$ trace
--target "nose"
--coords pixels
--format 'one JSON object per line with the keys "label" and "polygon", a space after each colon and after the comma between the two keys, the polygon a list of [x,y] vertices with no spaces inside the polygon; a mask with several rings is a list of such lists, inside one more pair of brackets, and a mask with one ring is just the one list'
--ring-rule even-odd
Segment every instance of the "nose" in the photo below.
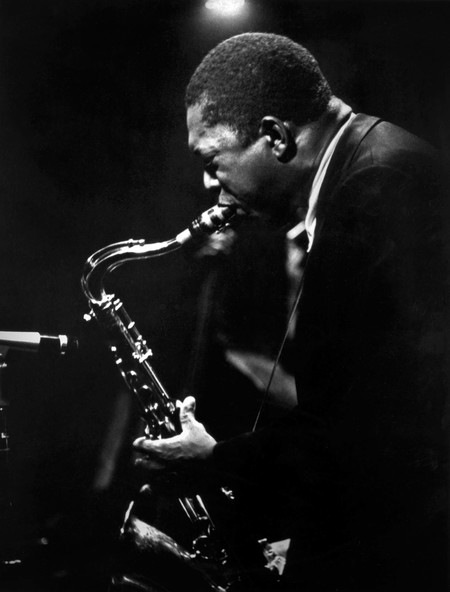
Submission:
{"label": "nose", "polygon": [[206,189],[210,191],[219,190],[220,188],[220,184],[217,178],[206,171],[204,171],[203,176],[203,182]]}
{"label": "nose", "polygon": [[207,190],[210,194],[213,200],[217,201],[221,205],[231,205],[236,206],[237,202],[235,198],[228,193],[226,189],[222,186],[220,182],[215,175],[208,172],[204,171],[203,175],[203,179],[204,185]]}

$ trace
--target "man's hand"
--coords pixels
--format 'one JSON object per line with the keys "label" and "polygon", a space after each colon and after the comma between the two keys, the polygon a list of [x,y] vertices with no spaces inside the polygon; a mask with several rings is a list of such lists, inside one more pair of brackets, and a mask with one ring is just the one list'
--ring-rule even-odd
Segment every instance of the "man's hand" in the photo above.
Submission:
{"label": "man's hand", "polygon": [[133,444],[134,448],[144,455],[135,462],[138,466],[150,470],[159,470],[167,468],[174,464],[198,460],[206,460],[212,455],[212,451],[216,442],[214,438],[206,432],[204,426],[195,419],[195,400],[192,396],[188,396],[181,405],[180,412],[181,434],[166,439],[154,440],[139,437]]}

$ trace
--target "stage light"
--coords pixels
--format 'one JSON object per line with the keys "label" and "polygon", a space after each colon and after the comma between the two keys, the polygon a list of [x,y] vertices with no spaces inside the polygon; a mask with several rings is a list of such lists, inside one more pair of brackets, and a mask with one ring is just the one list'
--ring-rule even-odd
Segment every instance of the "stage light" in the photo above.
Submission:
{"label": "stage light", "polygon": [[245,3],[245,0],[207,0],[205,4],[206,8],[207,8],[221,14],[226,15],[232,15],[236,14],[241,11]]}

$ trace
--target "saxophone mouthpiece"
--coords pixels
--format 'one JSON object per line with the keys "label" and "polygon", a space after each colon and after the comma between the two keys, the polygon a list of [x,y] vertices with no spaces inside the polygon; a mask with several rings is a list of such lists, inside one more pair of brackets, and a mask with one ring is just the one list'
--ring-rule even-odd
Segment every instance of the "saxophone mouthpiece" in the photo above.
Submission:
{"label": "saxophone mouthpiece", "polygon": [[176,240],[179,244],[183,244],[195,237],[200,235],[211,234],[224,228],[235,215],[236,213],[236,208],[229,206],[224,206],[216,205],[204,212],[194,220],[191,223],[184,231],[177,235]]}

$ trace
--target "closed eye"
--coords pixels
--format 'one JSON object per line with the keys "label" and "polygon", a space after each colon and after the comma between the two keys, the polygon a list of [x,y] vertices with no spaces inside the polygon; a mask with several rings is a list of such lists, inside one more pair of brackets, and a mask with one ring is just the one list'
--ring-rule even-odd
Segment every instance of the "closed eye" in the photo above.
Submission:
{"label": "closed eye", "polygon": [[212,157],[204,158],[203,160],[203,164],[204,170],[210,174],[210,173],[214,173],[217,169],[217,163],[214,162],[215,156],[210,156]]}

